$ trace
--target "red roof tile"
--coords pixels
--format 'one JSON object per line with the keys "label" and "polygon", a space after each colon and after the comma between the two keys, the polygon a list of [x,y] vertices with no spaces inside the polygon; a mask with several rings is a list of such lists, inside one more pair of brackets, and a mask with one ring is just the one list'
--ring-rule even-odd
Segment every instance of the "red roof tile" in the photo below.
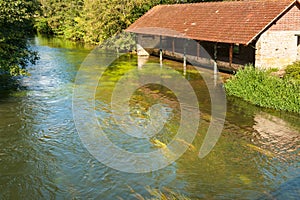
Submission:
{"label": "red roof tile", "polygon": [[126,31],[131,32],[147,34],[189,38],[197,40],[228,43],[232,43],[249,44],[263,31],[272,23],[282,16],[281,15],[293,5],[300,2],[296,0],[255,0],[253,1],[237,1],[215,2],[184,4],[164,5],[160,5],[153,8],[126,29]]}

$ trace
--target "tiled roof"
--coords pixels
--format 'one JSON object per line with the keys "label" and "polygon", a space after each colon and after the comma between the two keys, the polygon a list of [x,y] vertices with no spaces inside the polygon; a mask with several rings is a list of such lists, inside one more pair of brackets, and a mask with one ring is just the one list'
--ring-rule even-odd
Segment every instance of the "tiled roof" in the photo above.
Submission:
{"label": "tiled roof", "polygon": [[168,36],[177,37],[184,37],[197,40],[228,43],[238,43],[246,45],[250,43],[263,31],[279,18],[293,5],[300,2],[296,0],[250,0],[246,1],[236,1],[214,2],[186,4],[162,5],[154,7],[125,30],[131,32],[147,34]]}

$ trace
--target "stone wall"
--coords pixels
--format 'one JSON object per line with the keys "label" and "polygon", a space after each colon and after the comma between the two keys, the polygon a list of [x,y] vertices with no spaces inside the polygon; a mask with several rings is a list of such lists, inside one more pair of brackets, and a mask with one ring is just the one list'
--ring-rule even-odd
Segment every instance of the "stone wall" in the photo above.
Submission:
{"label": "stone wall", "polygon": [[259,68],[281,68],[296,61],[299,57],[298,52],[299,47],[297,47],[297,36],[294,35],[300,32],[294,31],[268,31],[261,35],[261,36],[256,44],[256,51],[255,66]]}
{"label": "stone wall", "polygon": [[296,34],[300,34],[300,10],[299,6],[295,5],[289,10],[277,21],[266,31],[261,35],[256,44],[255,61],[255,66],[259,68],[280,68],[292,63],[300,59],[300,46]]}
{"label": "stone wall", "polygon": [[300,34],[298,37],[298,44],[297,42],[298,47],[298,51],[297,60],[300,60]]}

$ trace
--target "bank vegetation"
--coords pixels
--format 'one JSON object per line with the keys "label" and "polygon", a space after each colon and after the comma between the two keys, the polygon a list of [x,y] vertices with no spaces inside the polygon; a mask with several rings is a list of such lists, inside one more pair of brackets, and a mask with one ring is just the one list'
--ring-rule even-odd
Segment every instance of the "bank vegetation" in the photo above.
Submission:
{"label": "bank vegetation", "polygon": [[300,113],[300,61],[285,67],[285,75],[281,77],[276,76],[274,72],[276,69],[269,70],[265,70],[257,69],[252,66],[246,66],[243,70],[239,70],[233,77],[226,82],[225,87],[227,94],[229,95],[238,97],[253,104],[263,107],[292,112]]}
{"label": "bank vegetation", "polygon": [[98,45],[109,38],[121,32],[153,7],[160,4],[191,3],[209,1],[217,1],[215,0],[65,0],[61,1],[55,0],[40,0],[41,9],[39,14],[36,19],[36,28],[38,32],[42,34],[58,36],[75,41],[80,41],[86,43]]}

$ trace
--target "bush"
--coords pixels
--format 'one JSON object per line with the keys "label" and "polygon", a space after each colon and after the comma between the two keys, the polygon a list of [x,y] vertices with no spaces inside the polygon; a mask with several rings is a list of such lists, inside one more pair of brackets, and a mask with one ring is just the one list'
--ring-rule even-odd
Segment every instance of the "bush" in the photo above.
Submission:
{"label": "bush", "polygon": [[38,18],[40,19],[36,20],[35,27],[38,33],[48,35],[53,35],[53,32],[51,28],[48,23],[47,19],[45,18]]}
{"label": "bush", "polygon": [[289,78],[294,79],[300,81],[300,61],[296,62],[292,64],[287,66],[285,72],[286,70],[286,73],[285,78]]}
{"label": "bush", "polygon": [[251,66],[246,66],[244,70],[238,71],[236,75],[229,79],[225,86],[226,91],[228,95],[239,97],[247,101],[259,106],[269,108],[280,110],[290,111],[300,113],[300,85],[298,81],[292,81],[289,78],[281,79],[277,77],[271,76],[269,72],[263,71],[255,68]]}

